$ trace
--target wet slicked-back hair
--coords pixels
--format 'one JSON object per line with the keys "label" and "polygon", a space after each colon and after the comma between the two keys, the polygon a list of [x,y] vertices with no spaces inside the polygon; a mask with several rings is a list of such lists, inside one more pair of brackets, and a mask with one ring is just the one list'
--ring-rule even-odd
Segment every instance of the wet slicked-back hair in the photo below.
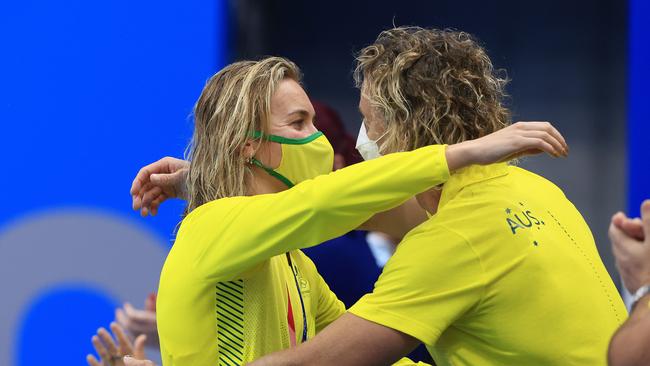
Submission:
{"label": "wet slicked-back hair", "polygon": [[281,80],[288,78],[300,82],[301,72],[294,63],[284,58],[276,57],[268,57],[257,61],[241,61],[228,65],[212,77],[205,86],[194,108],[194,134],[186,152],[190,165],[187,183],[189,198],[186,213],[210,201],[225,197],[240,196],[246,194],[246,175],[251,173],[250,167],[242,153],[242,148],[255,131],[268,132],[272,96]]}

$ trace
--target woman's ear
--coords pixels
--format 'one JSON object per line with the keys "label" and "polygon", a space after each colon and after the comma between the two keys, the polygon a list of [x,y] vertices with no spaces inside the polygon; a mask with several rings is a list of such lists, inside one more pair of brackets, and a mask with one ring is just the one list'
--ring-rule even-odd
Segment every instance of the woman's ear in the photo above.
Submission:
{"label": "woman's ear", "polygon": [[259,142],[255,140],[251,140],[249,139],[242,148],[242,152],[243,156],[246,160],[253,158],[256,152]]}

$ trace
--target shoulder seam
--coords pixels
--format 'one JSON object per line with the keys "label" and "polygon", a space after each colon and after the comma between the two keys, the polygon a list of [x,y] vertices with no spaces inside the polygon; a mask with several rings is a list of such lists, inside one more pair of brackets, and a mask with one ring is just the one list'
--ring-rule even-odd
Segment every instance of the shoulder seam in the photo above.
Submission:
{"label": "shoulder seam", "polygon": [[438,223],[434,223],[434,225],[439,227],[452,233],[461,238],[474,254],[478,261],[481,267],[481,278],[483,285],[482,293],[478,302],[477,301],[477,306],[483,303],[486,296],[487,290],[486,270],[481,257],[477,251],[474,248],[469,239],[468,239],[462,234],[454,229],[450,228],[445,225]]}

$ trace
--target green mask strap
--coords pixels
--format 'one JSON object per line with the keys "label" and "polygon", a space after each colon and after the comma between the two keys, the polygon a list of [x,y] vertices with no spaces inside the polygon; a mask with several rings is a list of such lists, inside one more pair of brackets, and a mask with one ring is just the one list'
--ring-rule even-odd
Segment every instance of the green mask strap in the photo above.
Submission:
{"label": "green mask strap", "polygon": [[262,138],[266,140],[282,144],[299,145],[306,144],[313,141],[324,134],[320,131],[315,132],[315,133],[304,138],[298,139],[289,138],[281,136],[273,135],[269,135],[265,134],[260,131],[256,131],[250,135],[253,138]]}
{"label": "green mask strap", "polygon": [[265,171],[270,175],[279,180],[283,183],[289,188],[292,188],[294,185],[291,181],[279,173],[261,163],[260,161],[255,158],[251,158],[251,162]]}

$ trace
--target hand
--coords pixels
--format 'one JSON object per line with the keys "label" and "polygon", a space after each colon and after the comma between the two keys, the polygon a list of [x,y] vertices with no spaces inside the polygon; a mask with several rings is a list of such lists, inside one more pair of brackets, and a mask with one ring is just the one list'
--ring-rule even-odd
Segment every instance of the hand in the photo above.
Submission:
{"label": "hand", "polygon": [[633,294],[642,286],[646,285],[650,285],[650,200],[645,200],[641,206],[642,219],[630,219],[620,212],[613,216],[609,229],[609,235],[613,251],[616,261],[616,265],[622,278],[624,286]]}
{"label": "hand", "polygon": [[640,241],[644,241],[645,237],[643,225],[643,221],[639,218],[632,219],[627,217],[624,213],[619,212],[613,216],[611,221],[615,226],[621,230],[627,235]]}
{"label": "hand", "polygon": [[146,335],[147,345],[155,347],[159,347],[159,340],[157,331],[157,327],[155,307],[155,294],[150,294],[145,301],[145,308],[141,310],[134,308],[130,303],[125,303],[123,308],[116,309],[116,319],[119,324],[130,333],[135,336]]}
{"label": "hand", "polygon": [[124,358],[124,365],[127,366],[155,366],[155,365],[152,361],[148,360],[139,360],[132,357],[126,356]]}
{"label": "hand", "polygon": [[94,355],[87,355],[87,363],[91,366],[123,366],[122,356],[131,355],[136,358],[141,359],[145,359],[144,348],[146,339],[146,335],[141,335],[136,338],[134,343],[128,338],[121,327],[117,324],[113,322],[110,327],[118,341],[117,347],[114,340],[106,329],[100,328],[97,334],[92,337],[92,343],[99,356],[101,361],[97,360]]}
{"label": "hand", "polygon": [[548,122],[518,122],[512,125],[480,138],[448,146],[446,154],[449,170],[453,171],[474,164],[485,165],[514,159],[522,156],[539,154],[545,152],[555,157],[568,156],[568,147],[562,135]]}
{"label": "hand", "polygon": [[183,160],[170,157],[165,157],[140,169],[133,182],[130,192],[132,196],[134,210],[140,210],[141,216],[146,217],[149,213],[153,216],[156,215],[160,204],[168,198],[174,198],[187,199],[187,192],[185,182],[189,169],[189,162]]}

